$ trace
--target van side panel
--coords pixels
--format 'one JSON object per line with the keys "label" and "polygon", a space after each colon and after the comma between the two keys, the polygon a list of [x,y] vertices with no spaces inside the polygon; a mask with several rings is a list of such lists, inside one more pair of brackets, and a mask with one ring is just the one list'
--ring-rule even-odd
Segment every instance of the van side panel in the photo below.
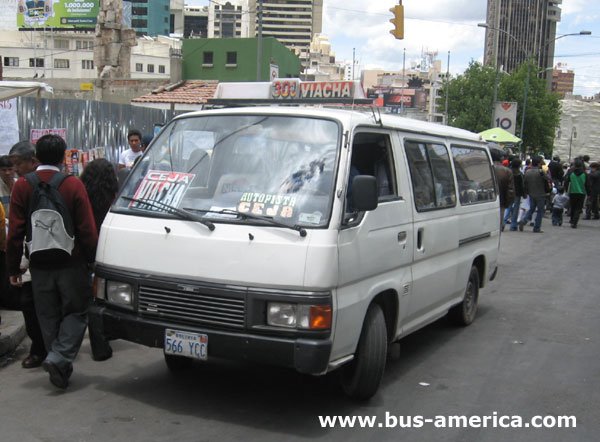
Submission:
{"label": "van side panel", "polygon": [[[381,204],[376,210],[366,213],[363,220],[358,226],[341,230],[339,234],[339,284],[337,292],[337,312],[335,337],[331,360],[354,353],[360,334],[365,314],[371,299],[379,293],[389,290],[402,294],[405,286],[410,286],[412,254],[412,218],[408,204],[404,201],[394,201]],[[399,299],[400,308],[402,312],[404,302],[400,294]]]}

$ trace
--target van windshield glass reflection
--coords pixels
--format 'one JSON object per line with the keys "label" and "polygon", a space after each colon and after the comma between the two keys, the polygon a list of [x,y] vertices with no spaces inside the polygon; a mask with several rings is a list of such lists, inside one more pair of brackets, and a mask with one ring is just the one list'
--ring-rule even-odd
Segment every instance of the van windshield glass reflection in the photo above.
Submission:
{"label": "van windshield glass reflection", "polygon": [[[322,227],[328,224],[331,212],[338,158],[340,130],[336,122],[322,119],[286,116],[244,115],[191,117],[177,120],[163,130],[144,157],[131,173],[121,195],[138,200],[150,200],[178,208],[195,211],[213,221],[257,223],[256,217],[241,217],[226,212],[235,211],[274,219],[288,224],[309,227]],[[170,216],[167,212],[157,209],[158,205],[141,205],[121,197],[117,202],[116,209],[138,215],[150,212],[155,216]]]}

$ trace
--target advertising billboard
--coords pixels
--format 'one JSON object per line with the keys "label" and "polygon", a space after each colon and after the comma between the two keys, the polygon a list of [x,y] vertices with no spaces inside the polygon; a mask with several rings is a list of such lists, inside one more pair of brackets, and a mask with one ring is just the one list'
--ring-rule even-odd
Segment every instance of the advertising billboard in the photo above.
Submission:
{"label": "advertising billboard", "polygon": [[35,28],[94,28],[97,21],[100,0],[85,0],[81,1],[65,0],[18,0],[17,17],[17,27],[30,29]]}

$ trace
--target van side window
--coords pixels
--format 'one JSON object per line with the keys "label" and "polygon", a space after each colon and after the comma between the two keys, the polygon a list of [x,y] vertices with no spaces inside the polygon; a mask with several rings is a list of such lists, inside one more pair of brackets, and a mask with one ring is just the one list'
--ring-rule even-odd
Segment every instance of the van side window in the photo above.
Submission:
{"label": "van side window", "polygon": [[461,205],[467,205],[485,202],[494,201],[496,197],[492,167],[488,155],[484,149],[470,147],[456,146],[452,146],[451,149],[458,182],[459,192],[459,198]]}
{"label": "van side window", "polygon": [[393,158],[391,150],[391,143],[388,134],[360,132],[355,135],[352,148],[350,179],[357,175],[371,175],[376,177],[379,191],[379,201],[385,201],[393,198],[397,196],[397,191]]}
{"label": "van side window", "polygon": [[405,141],[405,150],[410,171],[416,210],[418,211],[447,208],[456,206],[456,193],[449,155],[444,145],[411,141]]}

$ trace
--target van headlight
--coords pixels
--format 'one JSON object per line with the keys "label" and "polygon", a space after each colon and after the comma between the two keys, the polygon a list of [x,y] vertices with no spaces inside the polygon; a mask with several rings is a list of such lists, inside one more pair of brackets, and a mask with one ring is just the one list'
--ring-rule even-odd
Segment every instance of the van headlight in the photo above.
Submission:
{"label": "van headlight", "polygon": [[133,306],[133,290],[131,285],[127,283],[107,280],[105,283],[106,287],[106,298],[108,302],[121,305],[128,306]]}
{"label": "van headlight", "polygon": [[106,300],[106,281],[105,279],[100,277],[94,276],[93,285],[93,292],[95,297],[99,299]]}
{"label": "van headlight", "polygon": [[267,324],[271,326],[297,329],[312,330],[325,330],[331,328],[332,314],[331,305],[312,305],[292,303],[270,302],[267,305]]}

